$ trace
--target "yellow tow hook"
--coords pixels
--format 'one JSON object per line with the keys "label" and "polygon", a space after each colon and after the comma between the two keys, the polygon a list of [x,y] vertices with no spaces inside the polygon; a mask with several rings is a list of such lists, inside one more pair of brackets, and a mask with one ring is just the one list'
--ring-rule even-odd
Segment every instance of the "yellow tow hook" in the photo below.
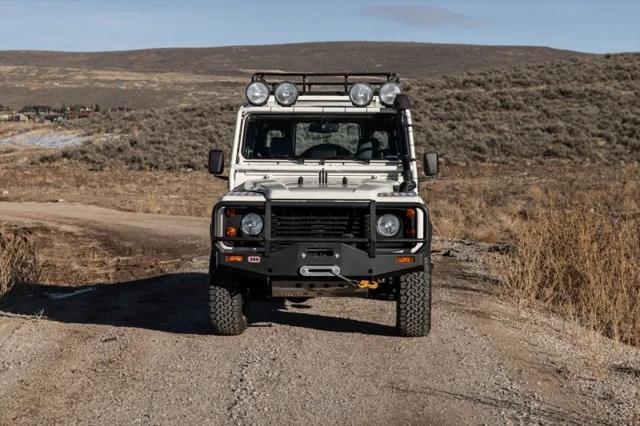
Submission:
{"label": "yellow tow hook", "polygon": [[378,288],[379,284],[377,281],[361,280],[358,282],[358,286],[359,288],[376,289]]}

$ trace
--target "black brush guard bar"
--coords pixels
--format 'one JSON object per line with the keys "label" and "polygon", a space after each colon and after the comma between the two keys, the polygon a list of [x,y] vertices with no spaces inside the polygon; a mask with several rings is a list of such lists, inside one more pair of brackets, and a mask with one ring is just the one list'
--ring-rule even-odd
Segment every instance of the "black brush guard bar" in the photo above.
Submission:
{"label": "black brush guard bar", "polygon": [[[283,81],[289,81],[299,87],[301,95],[313,95],[317,94],[324,95],[347,95],[352,85],[359,82],[363,82],[371,85],[375,89],[379,89],[385,82],[394,82],[399,84],[400,80],[397,74],[388,72],[370,72],[348,73],[306,73],[284,72],[258,72],[253,75],[251,81],[263,81],[269,85],[271,85],[273,90],[277,84]],[[326,87],[331,86],[340,87],[344,90],[313,90],[313,86]]]}
{"label": "black brush guard bar", "polygon": [[[379,239],[375,223],[377,205],[375,201],[371,201],[364,203],[338,203],[342,207],[359,207],[368,206],[370,217],[369,221],[368,238],[339,238],[271,237],[271,209],[273,204],[282,207],[326,207],[328,203],[308,202],[273,202],[268,200],[264,202],[221,202],[215,205],[212,214],[211,238],[213,243],[220,242],[243,242],[262,243],[264,247],[264,256],[269,257],[272,250],[272,243],[367,243],[369,257],[374,258],[376,254],[376,244]],[[264,227],[262,236],[254,237],[229,237],[216,235],[217,221],[221,209],[228,207],[262,207],[264,204]],[[405,238],[385,237],[379,240],[385,243],[403,243],[424,244],[417,252],[425,251],[431,240],[429,217],[429,212],[424,205],[416,203],[383,203],[381,207],[402,208],[416,208],[423,212],[423,238]]]}

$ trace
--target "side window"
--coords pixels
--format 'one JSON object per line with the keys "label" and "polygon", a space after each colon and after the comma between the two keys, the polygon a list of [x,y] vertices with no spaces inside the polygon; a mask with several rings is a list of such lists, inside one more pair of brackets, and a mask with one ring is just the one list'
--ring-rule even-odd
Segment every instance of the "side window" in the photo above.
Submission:
{"label": "side window", "polygon": [[256,155],[256,144],[258,129],[256,125],[250,122],[246,128],[245,143],[243,151],[243,155],[248,158],[250,158]]}

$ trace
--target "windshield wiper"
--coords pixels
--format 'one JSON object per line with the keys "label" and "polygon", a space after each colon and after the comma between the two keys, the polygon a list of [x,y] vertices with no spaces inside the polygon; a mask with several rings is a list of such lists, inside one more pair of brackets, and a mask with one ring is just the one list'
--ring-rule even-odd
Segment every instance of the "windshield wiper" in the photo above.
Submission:
{"label": "windshield wiper", "polygon": [[369,164],[371,160],[365,159],[363,159],[351,156],[336,156],[334,157],[324,158],[324,160],[346,160]]}
{"label": "windshield wiper", "polygon": [[304,159],[298,157],[294,157],[283,155],[281,156],[271,156],[266,159],[277,160],[287,160],[292,161],[298,164],[304,164]]}

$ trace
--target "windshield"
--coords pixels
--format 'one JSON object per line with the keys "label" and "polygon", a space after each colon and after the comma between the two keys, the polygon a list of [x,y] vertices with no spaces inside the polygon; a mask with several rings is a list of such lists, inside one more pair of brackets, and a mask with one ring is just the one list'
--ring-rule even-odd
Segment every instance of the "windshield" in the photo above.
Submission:
{"label": "windshield", "polygon": [[361,114],[352,116],[343,115],[337,116],[274,116],[256,115],[248,119],[243,148],[243,156],[248,159],[332,160],[330,159],[359,161],[382,160],[397,160],[399,156],[399,141],[401,133],[398,129],[396,118],[394,114],[378,114],[366,115]]}

